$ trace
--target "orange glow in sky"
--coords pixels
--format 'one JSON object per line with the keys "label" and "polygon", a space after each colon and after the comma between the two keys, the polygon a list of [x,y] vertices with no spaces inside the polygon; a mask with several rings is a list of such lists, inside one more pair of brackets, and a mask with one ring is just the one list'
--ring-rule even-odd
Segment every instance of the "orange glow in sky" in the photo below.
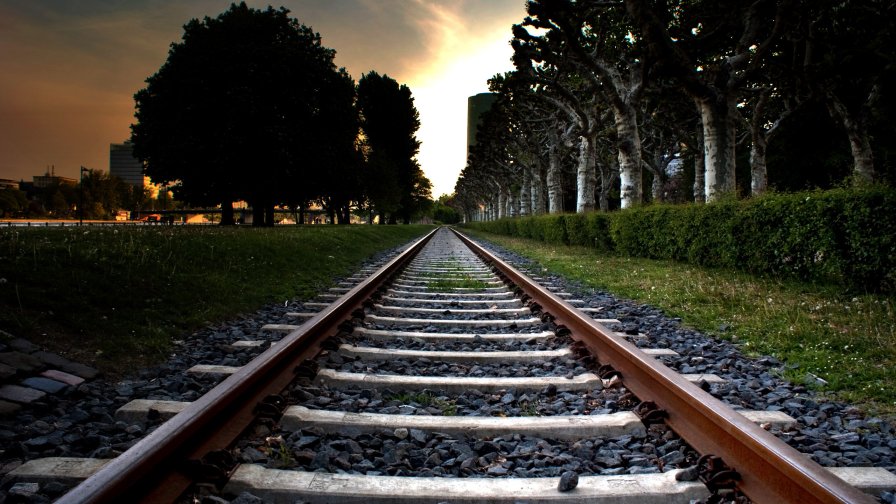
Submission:
{"label": "orange glow in sky", "polygon": [[[0,4],[0,178],[29,181],[54,164],[56,174],[76,178],[80,166],[108,171],[110,143],[118,143],[129,137],[134,109],[133,94],[145,85],[144,81],[164,63],[170,43],[181,40],[183,26],[190,18],[214,17],[228,8],[231,1],[207,0],[184,2],[176,0],[150,0],[118,2],[103,0],[3,0]],[[422,142],[418,161],[433,184],[433,196],[452,192],[458,174],[465,164],[467,96],[486,91],[488,77],[511,69],[510,27],[526,16],[523,0],[294,0],[271,4],[286,6],[294,17],[321,34],[325,46],[336,50],[336,65],[345,67],[356,80],[372,69],[410,87],[422,122],[417,138]],[[248,1],[252,7],[266,8],[267,2]]]}

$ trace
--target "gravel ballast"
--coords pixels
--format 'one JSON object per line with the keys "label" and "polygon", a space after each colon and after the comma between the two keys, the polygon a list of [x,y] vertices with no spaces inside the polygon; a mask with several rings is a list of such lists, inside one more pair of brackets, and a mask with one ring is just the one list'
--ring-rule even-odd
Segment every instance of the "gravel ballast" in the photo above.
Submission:
{"label": "gravel ballast", "polygon": [[[624,474],[661,471],[694,463],[694,453],[663,427],[649,428],[647,437],[579,442],[512,436],[472,442],[438,433],[394,431],[380,435],[334,436],[311,428],[287,434],[261,425],[251,440],[240,443],[240,459],[272,466],[367,474],[485,477],[520,477],[561,476],[569,470],[579,475]],[[749,358],[739,352],[737,345],[682,327],[679,321],[650,306],[640,305],[551,276],[546,279],[591,307],[602,307],[599,317],[621,320],[612,329],[630,334],[633,342],[644,348],[669,348],[680,355],[659,357],[680,373],[714,373],[728,382],[709,386],[712,395],[739,409],[784,411],[798,420],[794,429],[774,433],[825,467],[878,466],[896,473],[896,430],[889,420],[864,416],[857,408],[823,399],[802,385],[781,380],[782,363],[771,357]],[[251,315],[203,329],[180,340],[166,363],[112,384],[99,378],[55,394],[0,421],[0,477],[29,459],[53,456],[113,458],[158,426],[158,420],[132,424],[114,420],[114,411],[132,399],[193,401],[216,384],[222,377],[185,375],[184,371],[196,364],[240,366],[267,347],[236,349],[229,346],[239,340],[278,340],[283,334],[260,330],[264,324],[298,323],[285,315],[290,312],[317,311],[294,301],[266,307]],[[633,407],[635,399],[614,388],[588,392],[556,392],[548,399],[510,390],[500,394],[467,393],[451,396],[434,390],[415,397],[403,397],[396,391],[360,389],[339,390],[313,386],[310,381],[292,392],[299,404],[312,409],[414,415],[469,415],[478,416],[573,415],[611,413]],[[576,361],[564,359],[516,366],[477,365],[475,370],[448,363],[392,361],[389,373],[413,375],[440,373],[460,375],[577,374],[588,367]],[[411,337],[384,341],[344,335],[341,339],[353,345],[421,350],[549,350],[564,347],[569,341],[563,336],[542,341],[432,343]],[[317,359],[321,367],[357,372],[358,361],[346,360],[331,352]],[[526,258],[488,246],[518,269],[544,272]],[[32,499],[38,503],[58,496],[67,489],[61,485],[44,485]],[[427,332],[468,333],[470,329],[427,326],[416,328],[404,326],[399,329]],[[552,329],[549,323],[523,329],[534,333]],[[880,494],[881,501],[896,504],[893,491]],[[7,492],[13,484],[3,479],[0,492]]]}

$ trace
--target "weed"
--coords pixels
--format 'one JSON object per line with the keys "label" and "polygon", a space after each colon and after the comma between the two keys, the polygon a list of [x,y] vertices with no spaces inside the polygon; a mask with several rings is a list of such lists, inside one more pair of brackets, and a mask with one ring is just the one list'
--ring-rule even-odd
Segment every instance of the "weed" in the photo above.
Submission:
{"label": "weed", "polygon": [[490,286],[484,281],[467,276],[465,277],[442,278],[432,281],[427,282],[427,290],[434,292],[450,292],[459,289],[484,289]]}
{"label": "weed", "polygon": [[540,416],[538,410],[539,404],[538,400],[533,400],[531,401],[523,401],[519,403],[520,412],[520,416]]}

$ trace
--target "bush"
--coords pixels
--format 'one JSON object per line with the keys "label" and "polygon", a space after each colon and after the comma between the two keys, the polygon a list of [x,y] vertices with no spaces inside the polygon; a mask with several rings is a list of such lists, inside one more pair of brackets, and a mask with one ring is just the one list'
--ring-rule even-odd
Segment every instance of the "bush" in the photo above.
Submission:
{"label": "bush", "polygon": [[743,270],[759,274],[781,275],[813,281],[836,282],[854,291],[896,292],[896,191],[890,188],[873,187],[860,189],[843,189],[787,194],[771,194],[742,201],[728,200],[706,205],[653,205],[611,213],[547,215],[472,224],[476,229],[552,243],[587,246],[624,255],[683,261],[702,266]]}

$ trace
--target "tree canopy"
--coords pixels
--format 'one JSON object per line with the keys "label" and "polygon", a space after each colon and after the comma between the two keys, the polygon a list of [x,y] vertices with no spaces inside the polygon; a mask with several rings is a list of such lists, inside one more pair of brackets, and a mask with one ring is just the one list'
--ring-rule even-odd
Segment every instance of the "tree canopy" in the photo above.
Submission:
{"label": "tree canopy", "polygon": [[454,203],[463,209],[466,218],[490,218],[531,213],[632,207],[653,201],[715,201],[726,197],[847,184],[892,183],[896,169],[892,155],[896,137],[886,120],[893,107],[896,62],[892,49],[896,32],[896,0],[754,0],[748,1],[652,0],[528,0],[526,17],[511,29],[516,71],[492,78],[492,91],[498,94],[491,119],[483,122],[477,142],[455,187]]}
{"label": "tree canopy", "polygon": [[363,134],[362,145],[368,161],[368,196],[373,207],[380,214],[381,222],[388,216],[390,223],[400,219],[407,224],[413,215],[425,209],[431,198],[431,183],[422,172],[416,158],[420,144],[416,137],[416,133],[420,126],[419,116],[410,89],[386,75],[371,71],[360,78],[357,88],[357,102]]}
{"label": "tree canopy", "polygon": [[[272,225],[275,205],[301,210],[313,202],[322,205],[335,221],[348,223],[352,206],[357,207],[366,199],[376,200],[376,207],[409,220],[423,194],[428,200],[428,183],[414,160],[419,144],[414,135],[420,124],[409,88],[372,71],[357,88],[350,74],[334,65],[334,50],[322,46],[320,35],[290,16],[287,8],[257,10],[240,2],[214,18],[194,19],[186,23],[181,41],[172,44],[166,61],[136,94],[136,122],[131,126],[135,157],[143,161],[146,173],[156,183],[171,184],[178,198],[190,204],[223,206],[223,224],[234,223],[232,202],[246,200],[253,209],[253,225]],[[381,176],[365,176],[364,171],[376,173],[385,169],[391,173]],[[363,125],[366,152],[358,135]],[[365,113],[365,123],[359,123],[359,109]],[[375,182],[382,187],[364,187]]]}

